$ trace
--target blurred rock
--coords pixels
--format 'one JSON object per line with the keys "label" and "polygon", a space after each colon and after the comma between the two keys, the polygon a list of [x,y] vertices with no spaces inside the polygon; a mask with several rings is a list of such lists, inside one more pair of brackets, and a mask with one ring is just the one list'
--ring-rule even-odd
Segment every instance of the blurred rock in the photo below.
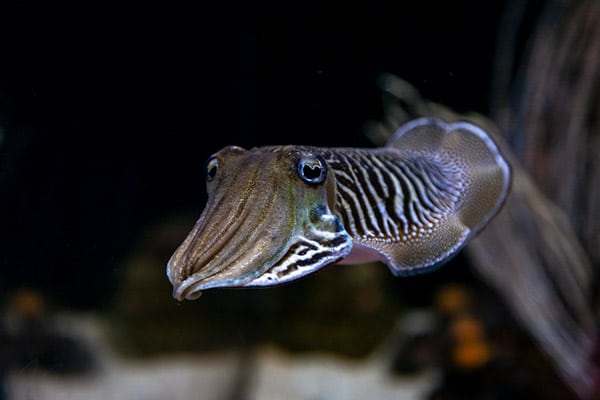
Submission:
{"label": "blurred rock", "polygon": [[354,266],[331,266],[293,284],[267,289],[224,290],[220,289],[206,291],[198,301],[179,303],[172,298],[170,285],[165,274],[166,262],[194,222],[194,216],[184,216],[166,221],[148,230],[120,267],[119,290],[111,312],[120,349],[129,354],[145,355],[175,351],[211,351],[252,347],[262,343],[275,344],[291,351],[328,351],[355,357],[363,357],[371,353],[389,333],[399,312],[398,299],[387,281],[392,278],[384,265]]}
{"label": "blurred rock", "polygon": [[23,289],[16,292],[12,297],[2,319],[0,328],[3,339],[2,354],[1,360],[6,370],[23,369],[42,370],[55,374],[83,374],[88,373],[96,367],[96,361],[89,348],[69,332],[62,327],[55,324],[51,313],[47,311],[44,299],[41,293],[28,289]]}

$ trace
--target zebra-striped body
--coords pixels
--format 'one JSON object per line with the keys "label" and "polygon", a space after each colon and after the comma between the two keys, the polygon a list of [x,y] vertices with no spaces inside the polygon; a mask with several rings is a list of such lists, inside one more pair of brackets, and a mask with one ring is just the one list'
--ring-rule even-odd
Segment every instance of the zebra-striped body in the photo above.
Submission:
{"label": "zebra-striped body", "polygon": [[368,239],[395,242],[409,242],[420,237],[426,237],[460,202],[464,176],[451,160],[436,159],[426,160],[420,157],[401,157],[395,149],[369,150],[357,150],[328,151],[324,153],[327,162],[334,172],[337,185],[336,209],[341,217],[344,225],[351,235]]}
{"label": "zebra-striped body", "polygon": [[209,195],[208,205],[191,233],[169,261],[168,276],[174,286],[174,296],[179,299],[197,297],[202,290],[214,287],[245,286],[267,286],[294,280],[326,265],[346,259],[352,261],[358,252],[385,262],[395,275],[409,275],[433,268],[452,256],[497,212],[507,193],[510,175],[508,166],[485,131],[469,123],[448,124],[434,119],[421,119],[410,122],[399,129],[386,147],[377,149],[323,148],[300,146],[271,146],[248,151],[233,147],[226,148],[210,159],[207,172]]}

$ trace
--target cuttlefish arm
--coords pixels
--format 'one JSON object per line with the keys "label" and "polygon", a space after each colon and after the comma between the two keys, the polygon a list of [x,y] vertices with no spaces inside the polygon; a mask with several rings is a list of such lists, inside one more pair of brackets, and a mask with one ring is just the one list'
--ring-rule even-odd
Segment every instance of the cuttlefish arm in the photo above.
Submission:
{"label": "cuttlefish arm", "polygon": [[179,300],[197,298],[202,290],[218,287],[270,286],[294,280],[335,262],[352,263],[381,260],[398,276],[407,276],[433,269],[453,256],[497,213],[507,194],[510,181],[510,169],[495,144],[481,128],[466,122],[448,124],[440,120],[424,118],[412,121],[399,128],[386,147],[376,149],[326,148],[299,146],[275,146],[245,150],[238,147],[227,147],[212,156],[207,163],[208,203],[192,231],[172,256],[167,267],[167,274],[174,287],[174,297]]}

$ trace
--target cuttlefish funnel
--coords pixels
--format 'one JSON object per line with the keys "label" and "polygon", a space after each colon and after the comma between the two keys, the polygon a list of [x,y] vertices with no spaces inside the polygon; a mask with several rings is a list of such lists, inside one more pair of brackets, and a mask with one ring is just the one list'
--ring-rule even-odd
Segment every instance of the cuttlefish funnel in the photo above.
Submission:
{"label": "cuttlefish funnel", "polygon": [[325,162],[309,150],[290,146],[246,150],[236,147],[227,147],[210,158],[207,164],[207,179],[208,201],[202,214],[190,233],[168,262],[167,275],[174,288],[173,296],[178,300],[198,298],[202,290],[218,287],[267,286],[296,279],[346,256],[352,248],[352,239],[344,229],[338,217],[331,212],[327,194],[328,177]]}

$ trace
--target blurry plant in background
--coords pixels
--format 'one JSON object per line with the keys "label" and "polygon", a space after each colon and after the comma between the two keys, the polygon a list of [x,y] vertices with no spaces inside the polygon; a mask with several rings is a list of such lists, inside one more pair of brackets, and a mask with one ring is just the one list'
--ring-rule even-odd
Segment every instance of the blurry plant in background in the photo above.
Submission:
{"label": "blurry plant in background", "polygon": [[[502,211],[468,248],[473,267],[491,286],[495,287],[514,314],[553,360],[561,377],[582,398],[596,398],[599,394],[597,303],[600,233],[600,101],[600,3],[591,1],[548,2],[519,65],[515,65],[517,58],[516,39],[520,25],[516,22],[525,14],[526,4],[516,1],[511,3],[499,39],[497,71],[494,83],[492,118],[498,126],[476,114],[469,117],[496,132],[504,154],[508,155],[514,172],[512,191]],[[386,124],[374,126],[372,134],[375,138],[385,136],[404,120],[421,115],[444,115],[448,120],[464,118],[439,105],[425,102],[411,86],[389,76],[382,85],[391,96]]]}
{"label": "blurry plant in background", "polygon": [[[508,17],[500,34],[492,116],[516,156],[513,165],[516,172],[512,198],[496,222],[471,247],[475,268],[502,293],[506,302],[554,361],[563,378],[583,398],[598,398],[600,394],[598,347],[598,281],[600,268],[600,160],[600,5],[597,1],[551,1],[546,4],[519,68],[515,64],[515,43],[518,27]],[[519,2],[514,2],[506,17],[522,14],[523,9]]]}
{"label": "blurry plant in background", "polygon": [[[600,230],[600,88],[600,3],[592,1],[547,2],[519,66],[516,42],[520,27],[517,21],[524,16],[526,4],[512,1],[500,32],[491,118],[497,123],[497,132],[506,140],[501,146],[511,162],[514,174],[512,191],[503,210],[468,248],[475,270],[496,289],[515,315],[553,360],[560,375],[581,398],[597,398],[600,394],[600,378],[598,350],[598,290]],[[445,114],[450,119],[459,118],[443,107],[421,101],[417,93],[400,81],[391,79],[386,83],[388,92],[402,101],[391,105],[388,125],[394,125],[413,115]],[[490,126],[481,116],[470,116],[482,124]]]}

